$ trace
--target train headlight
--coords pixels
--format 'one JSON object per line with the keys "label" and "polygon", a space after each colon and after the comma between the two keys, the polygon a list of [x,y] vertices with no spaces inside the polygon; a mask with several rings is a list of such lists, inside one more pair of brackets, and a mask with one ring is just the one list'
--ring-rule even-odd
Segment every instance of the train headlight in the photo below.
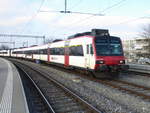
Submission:
{"label": "train headlight", "polygon": [[95,62],[97,63],[95,64],[104,64],[104,60],[99,60]]}
{"label": "train headlight", "polygon": [[125,60],[120,60],[119,63],[121,64],[125,64]]}

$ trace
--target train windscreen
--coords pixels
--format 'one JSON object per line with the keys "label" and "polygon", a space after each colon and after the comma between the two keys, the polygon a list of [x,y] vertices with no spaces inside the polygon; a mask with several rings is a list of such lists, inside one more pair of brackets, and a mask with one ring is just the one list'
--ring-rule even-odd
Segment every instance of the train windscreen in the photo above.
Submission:
{"label": "train windscreen", "polygon": [[102,36],[104,37],[96,37],[95,43],[96,47],[96,52],[98,56],[122,56],[123,54],[123,52],[120,38],[116,37],[106,36]]}

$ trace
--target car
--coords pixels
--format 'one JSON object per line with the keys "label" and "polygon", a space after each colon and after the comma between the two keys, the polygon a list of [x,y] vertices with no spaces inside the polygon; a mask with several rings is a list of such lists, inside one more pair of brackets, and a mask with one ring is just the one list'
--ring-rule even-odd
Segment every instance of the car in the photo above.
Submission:
{"label": "car", "polygon": [[150,66],[150,58],[145,58],[141,57],[138,61],[139,64],[149,64]]}

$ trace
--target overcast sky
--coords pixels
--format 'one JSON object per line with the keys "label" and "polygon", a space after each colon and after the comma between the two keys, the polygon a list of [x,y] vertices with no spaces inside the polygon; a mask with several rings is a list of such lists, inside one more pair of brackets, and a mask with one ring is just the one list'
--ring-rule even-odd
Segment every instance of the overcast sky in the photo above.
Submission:
{"label": "overcast sky", "polygon": [[[0,0],[0,34],[19,34],[40,35],[44,35],[48,38],[61,38],[65,39],[68,36],[80,32],[90,31],[93,28],[105,29],[109,29],[111,35],[119,36],[123,39],[130,39],[138,36],[140,32],[142,27],[150,22],[150,0],[67,0],[67,11],[77,12],[97,14],[102,14],[105,16],[94,16],[86,14],[75,14],[73,13],[69,14],[59,13],[54,11],[64,11],[64,0]],[[1,42],[8,41],[16,41],[16,47],[22,46],[28,42],[28,45],[38,44],[42,44],[42,40],[30,39],[12,38],[8,37],[8,38],[1,37]],[[42,11],[51,11],[49,12],[40,12]]]}

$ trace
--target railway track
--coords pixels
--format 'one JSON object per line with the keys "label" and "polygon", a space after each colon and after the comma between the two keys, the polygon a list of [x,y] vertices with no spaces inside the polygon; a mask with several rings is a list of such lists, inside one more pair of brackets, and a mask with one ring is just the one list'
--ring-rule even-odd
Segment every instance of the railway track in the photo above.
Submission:
{"label": "railway track", "polygon": [[31,76],[32,80],[35,81],[35,82],[41,91],[50,107],[52,112],[55,113],[101,113],[101,112],[78,96],[68,89],[61,84],[56,81],[48,76],[46,76],[46,73],[39,72],[41,71],[34,68],[24,64],[19,63],[15,61],[16,62],[12,62],[19,67],[23,68],[26,72],[27,73]]}
{"label": "railway track", "polygon": [[[108,80],[102,79],[102,80],[97,78],[93,78],[93,77],[91,74],[89,77],[89,74],[85,76],[85,72],[84,74],[82,73],[79,72],[81,71],[74,71],[76,72],[68,70],[57,67],[55,68],[62,70],[60,71],[64,71],[68,73],[74,73],[78,75],[78,76],[82,76],[84,78],[94,81],[98,82],[111,87],[119,90],[122,92],[124,92],[128,93],[132,95],[134,95],[143,99],[150,100],[150,88],[148,87],[147,87],[140,85],[135,84],[130,82],[124,81],[118,79],[114,79]],[[142,73],[141,76],[143,76],[150,77],[150,75]]]}
{"label": "railway track", "polygon": [[150,100],[150,88],[139,85],[124,81],[118,80],[99,80],[97,81],[103,84],[114,88],[127,93],[137,96],[143,99]]}
{"label": "railway track", "polygon": [[105,85],[119,90],[120,91],[124,93],[125,92],[129,94],[134,95],[141,98],[149,101],[150,99],[150,87],[148,87],[144,86],[129,82],[117,79],[102,79],[94,78],[90,76],[86,76],[82,74],[79,75],[78,73],[79,76],[83,76],[82,77],[87,79],[90,80],[100,83],[101,83]]}
{"label": "railway track", "polygon": [[118,79],[114,80],[113,79],[111,80],[103,80],[91,77],[92,76],[85,76],[85,74],[81,73],[68,70],[60,68],[56,66],[56,68],[62,70],[60,71],[64,71],[68,73],[74,73],[78,75],[78,76],[82,76],[82,77],[93,81],[98,82],[113,88],[120,90],[121,92],[125,92],[129,94],[134,95],[143,99],[150,100],[150,88],[148,87],[143,86],[139,85],[133,83],[120,80],[116,80]]}
{"label": "railway track", "polygon": [[126,73],[130,74],[134,74],[136,77],[137,75],[140,76],[150,77],[150,74],[141,72],[129,71]]}
{"label": "railway track", "polygon": [[24,89],[27,101],[29,110],[30,113],[51,113],[53,111],[50,105],[45,97],[34,81],[32,79],[23,69],[17,66],[15,67],[17,67],[20,74],[20,78],[21,77]]}
{"label": "railway track", "polygon": [[[79,72],[81,71],[75,71],[75,72],[68,70],[57,67],[56,68],[66,72],[78,74],[76,75],[81,76],[84,78],[94,81],[98,82],[111,87],[119,90],[122,92],[124,92],[134,95],[143,99],[150,100],[150,88],[145,86],[135,84],[130,82],[124,81],[117,79],[105,80],[101,79],[103,80],[97,78],[93,78],[93,77],[91,74],[89,77],[89,74],[85,76],[85,72],[84,74],[82,73]],[[143,76],[150,77],[150,75],[142,73],[142,74],[139,75]],[[136,72],[135,74],[137,74]]]}

